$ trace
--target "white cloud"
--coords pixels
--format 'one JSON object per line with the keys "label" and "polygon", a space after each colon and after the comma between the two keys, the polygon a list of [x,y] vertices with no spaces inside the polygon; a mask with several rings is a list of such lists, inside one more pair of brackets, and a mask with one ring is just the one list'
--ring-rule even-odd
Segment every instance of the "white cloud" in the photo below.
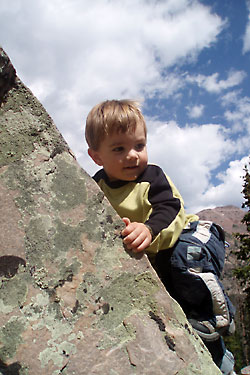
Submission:
{"label": "white cloud", "polygon": [[156,122],[148,122],[149,133],[148,140],[149,161],[160,165],[165,172],[171,177],[183,196],[186,204],[189,211],[197,208],[197,202],[200,202],[203,196],[210,186],[211,182],[211,176],[218,166],[230,156],[234,151],[234,143],[227,139],[227,135],[222,126],[213,124],[207,124],[199,126],[180,128],[177,123],[173,121],[167,124]]}
{"label": "white cloud", "polygon": [[193,107],[187,106],[186,108],[188,112],[188,116],[191,118],[197,118],[201,117],[204,111],[204,105],[194,105]]}
{"label": "white cloud", "polygon": [[225,95],[224,94],[221,98],[222,105],[226,107],[232,104],[236,104],[241,94],[239,90],[228,91]]}
{"label": "white cloud", "polygon": [[[24,2],[13,0],[10,7],[9,0],[2,0],[0,12],[1,18],[1,34],[5,49],[10,55],[20,77],[34,92],[52,115],[61,131],[71,128],[71,98],[75,99],[77,114],[77,126],[90,108],[97,102],[107,98],[134,97],[151,97],[156,93],[163,97],[167,97],[184,83],[176,75],[162,77],[162,72],[174,64],[180,64],[196,56],[204,48],[215,42],[224,25],[224,21],[206,7],[193,0],[160,1],[132,0],[75,1],[63,0],[52,0],[48,2],[28,0]],[[41,90],[41,87],[47,87],[49,82],[50,91]],[[39,85],[36,84],[39,76]]]}
{"label": "white cloud", "polygon": [[236,141],[237,149],[239,153],[249,152],[250,138],[250,97],[241,97],[238,92],[233,92],[230,94],[222,97],[222,102],[225,107],[228,108],[225,112],[224,115],[226,119],[231,125],[231,131],[233,134],[237,133],[241,135]]}
{"label": "white cloud", "polygon": [[83,129],[86,116],[93,105],[104,99],[128,97],[142,99],[156,95],[165,98],[177,93],[185,83],[182,77],[174,73],[166,74],[166,70],[175,63],[180,64],[193,58],[205,47],[209,47],[215,41],[225,24],[221,18],[211,13],[210,9],[192,0],[159,1],[133,0],[72,1],[66,0],[52,0],[48,2],[28,0],[24,2],[13,0],[10,8],[8,0],[3,0],[5,11],[1,18],[1,34],[6,46],[6,52],[10,54],[19,76],[42,102],[70,146],[78,156],[81,164],[86,165],[85,155],[86,145],[82,144],[84,137]]}
{"label": "white cloud", "polygon": [[235,108],[235,110],[233,111],[226,111],[225,114],[226,118],[230,121],[238,120],[245,121],[250,117],[250,98],[248,97],[240,97],[242,98],[238,98],[237,101],[234,102]]}
{"label": "white cloud", "polygon": [[55,91],[55,87],[53,85],[53,81],[44,79],[36,78],[29,87],[30,90],[34,93],[36,93],[36,96],[39,97],[40,101],[43,101],[48,97]]}
{"label": "white cloud", "polygon": [[215,73],[209,76],[201,75],[201,74],[194,76],[187,76],[187,82],[194,83],[195,83],[200,87],[211,93],[219,93],[224,90],[239,85],[244,79],[246,77],[246,73],[243,71],[230,71],[228,74],[228,78],[225,80],[219,80],[219,73]]}
{"label": "white cloud", "polygon": [[247,22],[245,33],[243,39],[243,54],[244,54],[250,51],[250,2],[249,0],[247,1],[246,2],[248,10],[248,24]]}
{"label": "white cloud", "polygon": [[212,208],[218,206],[229,205],[234,205],[240,207],[244,200],[242,193],[244,170],[243,170],[245,165],[248,165],[249,159],[248,155],[240,160],[235,160],[230,162],[229,166],[225,172],[221,173],[217,176],[221,183],[216,186],[209,187],[205,193],[198,197],[199,204],[196,208],[196,212],[197,212],[205,207]]}
{"label": "white cloud", "polygon": [[[134,98],[143,100],[156,97],[181,99],[181,90],[187,82],[195,83],[209,92],[217,94],[223,90],[237,86],[244,80],[245,72],[232,70],[224,81],[219,79],[219,74],[190,76],[186,79],[179,74],[179,68],[184,64],[195,63],[199,53],[215,44],[226,23],[208,7],[203,5],[196,0],[168,0],[164,1],[152,0],[48,0],[1,0],[0,15],[0,34],[4,49],[10,56],[19,76],[41,101],[76,155],[81,165],[92,175],[98,168],[91,161],[87,154],[87,148],[84,138],[84,127],[86,115],[94,104],[108,98]],[[173,122],[166,124],[149,121],[149,148],[151,160],[161,165],[172,178],[179,188],[190,208],[195,207],[196,203],[210,187],[212,172],[231,154],[237,145],[228,139],[223,127],[211,124],[182,128]],[[198,118],[204,110],[202,104],[187,108],[191,117]]]}

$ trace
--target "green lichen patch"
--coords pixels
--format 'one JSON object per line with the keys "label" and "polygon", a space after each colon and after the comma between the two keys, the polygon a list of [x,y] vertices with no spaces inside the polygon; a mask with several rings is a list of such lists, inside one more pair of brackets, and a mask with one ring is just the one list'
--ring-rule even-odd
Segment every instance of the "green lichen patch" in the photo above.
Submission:
{"label": "green lichen patch", "polygon": [[77,299],[82,307],[87,306],[85,305],[92,301],[93,303],[93,298],[96,299],[101,288],[101,283],[99,279],[92,273],[90,272],[85,272],[87,273],[83,274],[83,279],[82,283],[78,287],[76,295]]}
{"label": "green lichen patch", "polygon": [[[33,331],[45,329],[50,332],[50,338],[47,343],[48,343],[48,347],[56,346],[63,343],[66,348],[68,342],[74,342],[76,335],[74,331],[74,327],[71,323],[64,318],[62,314],[58,314],[58,309],[60,309],[60,303],[52,303],[50,297],[49,293],[42,291],[34,297],[33,296],[30,304],[24,307],[22,311],[23,315],[28,322],[33,322],[32,327]],[[82,337],[80,332],[78,332],[79,337]],[[70,343],[67,347],[73,347]],[[67,337],[67,340],[64,339]]]}
{"label": "green lichen patch", "polygon": [[[31,268],[34,282],[42,289],[52,289],[62,285],[66,282],[72,281],[73,276],[79,271],[80,263],[75,256],[73,257],[70,262],[66,262],[65,253],[71,249],[79,249],[83,250],[80,238],[82,231],[81,226],[73,227],[65,224],[58,220],[52,221],[50,217],[46,216],[41,216],[31,220],[26,230],[26,257]],[[53,273],[49,267],[50,262],[53,266]]]}
{"label": "green lichen patch", "polygon": [[1,108],[0,111],[0,128],[1,132],[0,145],[0,167],[4,166],[20,160],[23,156],[28,155],[34,150],[34,140],[32,136],[30,139],[29,135],[22,126],[23,121],[22,116],[14,116],[13,112],[8,113],[8,116],[1,114]]}
{"label": "green lichen patch", "polygon": [[111,333],[118,326],[122,323],[125,317],[135,312],[143,312],[151,310],[155,310],[156,302],[154,296],[159,287],[156,281],[152,276],[150,272],[146,272],[138,275],[128,273],[124,273],[112,281],[108,287],[104,288],[100,291],[102,300],[109,305],[109,309],[106,309],[100,318],[98,325]]}
{"label": "green lichen patch", "polygon": [[[54,364],[55,368],[59,369],[55,370],[54,374],[61,374],[61,368],[63,368],[63,364],[65,361],[69,356],[71,354],[75,353],[76,351],[75,347],[76,346],[72,345],[73,348],[69,351],[68,349],[67,353],[63,348],[59,348],[56,346],[51,347],[47,348],[40,352],[39,357],[39,359],[41,363],[41,368],[47,368],[48,364],[50,361]],[[68,351],[70,354],[67,354]]]}
{"label": "green lichen patch", "polygon": [[57,280],[58,278],[58,283],[55,287],[64,285],[65,282],[71,282],[73,278],[73,276],[77,274],[81,265],[77,257],[73,257],[71,260],[70,264],[66,264],[66,260],[64,258],[62,261],[59,265],[58,268],[58,273]]}
{"label": "green lichen patch", "polygon": [[26,258],[31,266],[36,265],[37,269],[43,267],[44,259],[51,259],[52,253],[51,255],[51,250],[53,247],[53,242],[51,237],[49,234],[49,230],[51,227],[51,221],[49,216],[41,216],[30,220],[29,226],[26,229],[26,237],[25,241],[26,245]]}
{"label": "green lichen patch", "polygon": [[136,334],[134,327],[128,324],[124,324],[125,319],[132,314],[137,314],[141,316],[145,315],[147,316],[149,311],[154,311],[157,305],[154,296],[158,289],[158,284],[152,277],[151,272],[147,272],[137,275],[128,273],[124,273],[112,281],[110,283],[108,287],[99,289],[99,297],[95,299],[96,308],[93,312],[97,317],[97,324],[98,329],[105,332],[103,339],[98,344],[99,349],[106,349],[134,339]]}
{"label": "green lichen patch", "polygon": [[38,267],[43,265],[45,260],[54,260],[63,253],[65,257],[65,252],[71,249],[79,249],[83,250],[80,237],[83,232],[81,224],[80,223],[77,227],[62,223],[59,219],[52,221],[51,217],[47,215],[41,215],[31,219],[26,231],[26,244],[27,258],[31,264],[36,264]]}
{"label": "green lichen patch", "polygon": [[[85,216],[88,218],[82,223],[84,231],[87,235],[89,240],[96,243],[101,243],[102,245],[96,249],[94,261],[98,269],[97,271],[103,269],[103,266],[112,269],[114,265],[119,266],[119,261],[117,253],[116,249],[123,247],[120,234],[123,226],[122,222],[111,206],[106,206],[105,204],[95,203],[91,196],[88,200],[85,210]],[[119,257],[126,257],[128,256],[126,252],[120,252]],[[112,216],[112,221],[109,220]]]}
{"label": "green lichen patch", "polygon": [[57,169],[53,176],[53,181],[51,189],[54,193],[55,197],[52,203],[54,208],[60,210],[73,208],[85,202],[87,197],[84,179],[81,179],[79,175],[79,169],[76,165],[67,163],[66,161],[61,158],[56,158],[55,162],[57,166]]}
{"label": "green lichen patch", "polygon": [[[107,273],[105,278],[112,278],[117,275],[117,269],[122,266],[120,259],[123,258],[129,257],[129,256],[125,251],[123,252],[118,253],[117,251],[114,251],[115,247],[115,242],[108,239],[106,239],[100,247],[96,249],[95,258],[94,256],[94,261],[96,268],[96,274],[102,276],[103,272]],[[107,271],[104,270],[109,270],[108,274]],[[122,244],[119,245],[122,247]]]}
{"label": "green lichen patch", "polygon": [[1,344],[0,351],[0,360],[4,362],[6,362],[6,360],[10,359],[15,355],[17,348],[22,342],[22,336],[21,338],[22,333],[25,329],[25,323],[24,319],[15,317],[12,317],[5,325],[0,328],[0,341],[2,345]]}
{"label": "green lichen patch", "polygon": [[64,252],[64,253],[70,249],[80,249],[82,252],[83,250],[81,239],[81,234],[84,233],[83,223],[80,222],[77,226],[72,226],[68,224],[66,224],[57,219],[54,224],[55,224],[54,246],[54,255],[56,255],[55,253],[57,253]]}
{"label": "green lichen patch", "polygon": [[84,251],[81,240],[82,233],[84,233],[84,229],[81,222],[78,226],[73,226],[63,223],[58,219],[52,220],[50,216],[46,215],[40,215],[31,219],[26,229],[26,235],[25,239],[26,249],[26,258],[36,285],[43,289],[52,289],[63,285],[63,283],[71,281],[74,275],[78,272],[80,265],[76,255],[69,260],[67,260],[66,252],[77,250]]}
{"label": "green lichen patch", "polygon": [[131,328],[128,331],[127,327],[122,324],[118,325],[120,326],[115,327],[113,331],[111,333],[107,332],[105,334],[104,338],[98,342],[98,348],[101,350],[109,349],[111,347],[115,347],[118,345],[124,344],[136,338],[136,334],[135,330]]}
{"label": "green lichen patch", "polygon": [[34,207],[36,206],[34,198],[34,194],[39,194],[41,190],[40,183],[39,179],[31,178],[27,170],[25,163],[23,161],[19,161],[9,166],[7,170],[1,177],[4,181],[5,185],[12,190],[18,190],[19,194],[15,201],[17,206],[21,212],[26,212],[30,213],[34,212]]}
{"label": "green lichen patch", "polygon": [[25,157],[31,154],[35,147],[35,144],[46,147],[50,152],[51,155],[55,155],[64,151],[68,150],[68,146],[60,134],[55,127],[50,117],[42,105],[24,85],[18,78],[16,82],[15,88],[11,89],[8,94],[8,99],[0,109],[0,129],[1,133],[0,144],[0,166],[7,165],[20,160]]}
{"label": "green lichen patch", "polygon": [[2,280],[0,290],[0,311],[4,313],[8,313],[17,307],[21,307],[25,301],[28,289],[27,286],[27,282],[25,273],[19,273],[12,278],[13,279],[8,279]]}
{"label": "green lichen patch", "polygon": [[72,282],[73,278],[73,276],[77,274],[80,266],[80,262],[78,262],[77,258],[73,258],[71,263],[69,264],[65,264],[65,260],[61,261],[63,262],[58,262],[57,271],[51,277],[51,272],[47,271],[48,272],[44,273],[44,278],[40,277],[40,278],[39,282],[36,277],[36,282],[40,287],[44,289],[48,289],[48,291],[53,299],[55,293],[55,300],[57,303],[56,293],[56,289],[57,287],[61,287],[67,282]]}
{"label": "green lichen patch", "polygon": [[40,293],[31,299],[31,303],[23,308],[22,312],[27,322],[32,323],[32,329],[34,332],[34,336],[39,338],[43,331],[49,333],[46,348],[40,352],[39,357],[42,369],[47,367],[49,361],[53,362],[54,366],[61,369],[63,364],[63,361],[71,355],[76,353],[76,349],[75,340],[83,339],[83,335],[82,331],[74,332],[74,326],[71,321],[66,320],[60,312],[60,304],[51,302],[51,296],[45,290]]}

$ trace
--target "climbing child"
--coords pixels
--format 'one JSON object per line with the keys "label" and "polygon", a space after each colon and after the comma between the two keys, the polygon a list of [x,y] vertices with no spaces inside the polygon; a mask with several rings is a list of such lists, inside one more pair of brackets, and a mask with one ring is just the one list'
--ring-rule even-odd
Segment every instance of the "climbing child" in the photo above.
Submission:
{"label": "climbing child", "polygon": [[147,131],[145,121],[137,103],[130,100],[113,100],[100,103],[93,108],[87,117],[85,135],[89,147],[88,152],[96,164],[103,167],[93,177],[126,225],[121,234],[126,248],[135,252],[145,252],[148,256],[170,294],[180,303],[191,324],[206,344],[212,355],[215,362],[224,374],[233,374],[234,360],[232,354],[226,349],[221,336],[228,333],[232,329],[233,323],[234,308],[225,293],[219,278],[224,264],[225,248],[224,232],[219,226],[211,222],[202,221],[195,215],[189,215],[185,213],[183,200],[180,194],[169,177],[164,174],[159,166],[148,164],[147,149]]}

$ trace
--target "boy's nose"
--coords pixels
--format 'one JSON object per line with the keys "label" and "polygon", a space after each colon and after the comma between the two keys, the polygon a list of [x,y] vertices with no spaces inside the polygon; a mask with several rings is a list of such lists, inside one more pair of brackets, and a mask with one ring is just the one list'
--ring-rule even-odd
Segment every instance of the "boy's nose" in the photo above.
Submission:
{"label": "boy's nose", "polygon": [[133,149],[132,149],[128,152],[127,157],[127,159],[137,159],[138,157],[137,152]]}

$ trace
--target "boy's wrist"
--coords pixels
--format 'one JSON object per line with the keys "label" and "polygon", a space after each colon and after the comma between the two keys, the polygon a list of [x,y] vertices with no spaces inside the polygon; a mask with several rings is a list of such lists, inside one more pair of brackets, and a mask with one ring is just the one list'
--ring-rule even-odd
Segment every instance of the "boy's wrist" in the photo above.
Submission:
{"label": "boy's wrist", "polygon": [[152,239],[151,241],[153,241],[155,237],[152,229],[148,224],[144,224],[148,229],[151,235]]}

